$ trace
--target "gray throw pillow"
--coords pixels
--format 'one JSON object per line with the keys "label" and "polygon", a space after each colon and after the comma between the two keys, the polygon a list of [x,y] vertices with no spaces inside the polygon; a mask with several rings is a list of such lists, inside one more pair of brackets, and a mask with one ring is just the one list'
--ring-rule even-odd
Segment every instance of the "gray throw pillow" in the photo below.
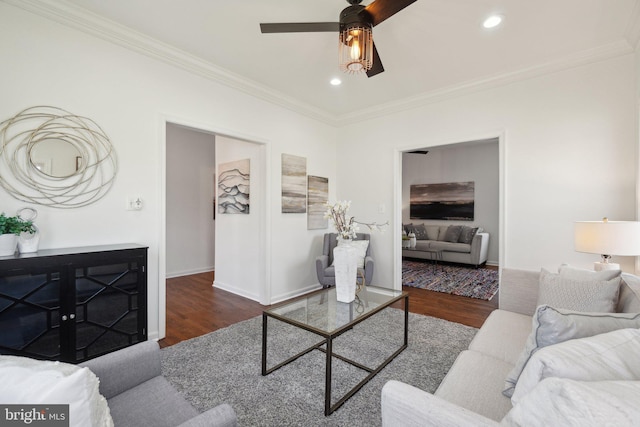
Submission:
{"label": "gray throw pillow", "polygon": [[553,274],[542,268],[540,275],[538,300],[536,305],[548,305],[559,308],[587,312],[614,312],[617,304],[620,285],[620,276],[609,280],[577,280],[562,277],[560,274]]}
{"label": "gray throw pillow", "polygon": [[430,240],[437,241],[438,239],[439,234],[440,226],[434,225],[430,225],[432,226],[426,225],[428,226],[425,226],[427,233],[427,239]]}
{"label": "gray throw pillow", "polygon": [[540,305],[534,314],[532,322],[532,331],[529,336],[524,349],[514,367],[508,375],[505,382],[505,388],[502,393],[508,397],[512,397],[518,378],[532,355],[541,348],[573,339],[589,337],[620,329],[633,328],[640,328],[640,313],[594,313],[557,309],[547,305]]}
{"label": "gray throw pillow", "polygon": [[418,224],[414,226],[414,233],[417,240],[426,240],[427,238],[427,231],[424,225],[425,224]]}
{"label": "gray throw pillow", "polygon": [[444,237],[444,241],[453,243],[457,243],[459,239],[460,235],[462,231],[462,226],[449,226],[446,232]]}
{"label": "gray throw pillow", "polygon": [[471,244],[472,241],[478,229],[477,227],[473,228],[475,227],[462,226],[462,228],[460,236],[458,242],[461,243],[467,244]]}

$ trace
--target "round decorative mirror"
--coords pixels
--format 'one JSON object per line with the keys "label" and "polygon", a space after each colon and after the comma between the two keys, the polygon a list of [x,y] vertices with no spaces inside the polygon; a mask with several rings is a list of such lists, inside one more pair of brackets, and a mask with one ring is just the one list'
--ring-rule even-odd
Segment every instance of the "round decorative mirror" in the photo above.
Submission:
{"label": "round decorative mirror", "polygon": [[45,175],[56,178],[63,178],[70,177],[77,173],[82,165],[82,152],[72,143],[64,140],[56,139],[45,139],[34,145],[29,153],[29,160],[32,166],[40,172]]}
{"label": "round decorative mirror", "polygon": [[22,201],[59,208],[71,208],[85,206],[102,198],[110,189],[114,181],[117,170],[117,161],[116,154],[108,138],[102,130],[93,120],[72,114],[59,108],[47,106],[30,107],[0,124],[0,161],[7,167],[0,167],[0,185],[15,198]]}

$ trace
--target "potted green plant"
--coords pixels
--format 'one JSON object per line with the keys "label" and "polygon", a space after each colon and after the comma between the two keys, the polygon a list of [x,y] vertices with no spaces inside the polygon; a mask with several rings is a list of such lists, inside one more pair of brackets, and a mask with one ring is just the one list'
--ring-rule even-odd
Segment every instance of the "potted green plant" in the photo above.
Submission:
{"label": "potted green plant", "polygon": [[11,217],[6,216],[3,212],[0,215],[0,256],[9,256],[14,254],[17,246],[18,238],[21,232],[30,233],[35,233],[35,229],[33,225],[32,221],[22,219],[17,216]]}

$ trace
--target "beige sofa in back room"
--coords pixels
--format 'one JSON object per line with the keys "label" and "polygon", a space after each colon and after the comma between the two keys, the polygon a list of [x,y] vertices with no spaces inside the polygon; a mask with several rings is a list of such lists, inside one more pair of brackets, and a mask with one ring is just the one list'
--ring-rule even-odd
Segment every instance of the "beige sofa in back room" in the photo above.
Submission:
{"label": "beige sofa in back room", "polygon": [[413,232],[416,236],[416,243],[415,248],[403,248],[402,257],[436,260],[434,253],[427,250],[441,250],[441,256],[438,260],[449,262],[468,264],[476,266],[486,263],[488,255],[489,235],[480,228],[458,225],[429,225],[412,223],[402,225],[407,234]]}

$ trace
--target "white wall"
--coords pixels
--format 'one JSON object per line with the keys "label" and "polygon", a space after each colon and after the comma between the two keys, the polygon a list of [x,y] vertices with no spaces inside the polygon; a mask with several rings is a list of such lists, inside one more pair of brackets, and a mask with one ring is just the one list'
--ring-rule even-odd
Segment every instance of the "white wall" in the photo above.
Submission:
{"label": "white wall", "polygon": [[[538,270],[542,267],[553,269],[564,261],[590,268],[599,256],[574,252],[573,244],[573,222],[577,220],[597,220],[605,216],[618,220],[634,220],[636,211],[635,182],[637,159],[635,78],[633,54],[608,60],[427,105],[397,114],[351,125],[341,130],[338,165],[339,198],[352,199],[355,215],[369,215],[380,205],[392,206],[396,197],[394,184],[400,179],[397,151],[411,148],[426,147],[503,135],[501,153],[504,170],[503,266]],[[376,257],[376,282],[388,286],[399,283],[399,272],[393,270],[400,257],[396,240],[400,231],[401,213],[399,205],[396,212],[387,216],[393,223],[392,232],[375,237],[372,244]],[[371,163],[352,174],[364,152]],[[633,259],[620,258],[624,270],[633,270]]]}
{"label": "white wall", "polygon": [[[271,285],[273,302],[282,301],[296,295],[291,292],[292,286],[286,286],[286,282],[298,281],[300,286],[307,291],[317,289],[318,281],[315,268],[315,258],[322,253],[324,233],[333,232],[332,228],[313,230],[307,230],[307,214],[281,213],[281,202],[278,196],[277,201],[272,207],[273,215],[271,219],[272,229],[272,239],[280,241],[286,238],[281,233],[285,233],[287,237],[285,242],[279,246],[278,260],[272,258],[271,265],[275,268],[285,268],[291,276],[283,278],[283,282],[279,283],[274,281]],[[306,146],[294,144],[287,147],[281,152],[307,158],[307,175],[322,177],[328,178],[329,194],[329,201],[335,201],[337,184],[335,179],[336,167],[336,138],[332,140],[327,139],[325,145]],[[271,174],[272,187],[280,196],[281,186],[281,155],[273,152],[272,156],[275,167]],[[286,265],[275,265],[282,262]]]}
{"label": "white wall", "polygon": [[216,177],[221,173],[220,165],[225,163],[248,159],[250,163],[250,185],[249,196],[250,208],[248,214],[231,214],[217,213],[216,228],[217,243],[219,247],[216,253],[216,265],[221,266],[216,272],[214,284],[218,287],[257,301],[268,301],[269,299],[265,292],[266,281],[264,276],[262,255],[265,236],[265,231],[263,226],[266,198],[264,193],[265,189],[264,183],[265,177],[262,154],[263,147],[259,144],[220,136],[216,138],[216,152],[217,168]]}
{"label": "white wall", "polygon": [[[280,213],[280,158],[282,152],[306,156],[310,173],[328,177],[334,195],[337,129],[233,89],[11,6],[0,2],[0,55],[4,58],[0,83],[0,121],[28,107],[38,105],[53,105],[92,119],[102,127],[111,140],[119,158],[119,171],[112,190],[97,203],[80,209],[60,210],[35,206],[39,212],[37,223],[42,233],[41,248],[53,248],[128,242],[149,245],[148,292],[149,316],[149,335],[152,339],[162,333],[161,321],[164,308],[164,266],[165,193],[164,182],[166,121],[265,144],[267,185],[264,196],[269,210],[265,214],[265,233],[272,236],[264,250],[269,271],[258,271],[273,285],[269,292],[273,300],[283,295],[295,295],[318,281],[313,273],[312,252],[320,252],[322,230],[307,231],[303,215],[283,217]],[[26,205],[0,190],[0,211],[13,212]],[[125,203],[128,195],[140,195],[144,201],[143,211],[125,211]],[[234,264],[226,267],[257,271],[258,267],[252,264]],[[223,266],[216,264],[217,274]]]}
{"label": "white wall", "polygon": [[175,125],[169,124],[166,129],[166,277],[174,277],[215,270],[215,222],[213,218],[213,201],[215,185],[215,135]]}
{"label": "white wall", "polygon": [[[444,148],[434,148],[429,150],[428,154],[416,154],[404,153],[402,165],[402,223],[445,224],[459,224],[483,228],[490,236],[489,243],[488,264],[499,264],[499,160],[498,143],[495,139],[493,142],[462,143]],[[474,221],[441,221],[417,219],[411,219],[409,209],[410,185],[474,181]]]}

